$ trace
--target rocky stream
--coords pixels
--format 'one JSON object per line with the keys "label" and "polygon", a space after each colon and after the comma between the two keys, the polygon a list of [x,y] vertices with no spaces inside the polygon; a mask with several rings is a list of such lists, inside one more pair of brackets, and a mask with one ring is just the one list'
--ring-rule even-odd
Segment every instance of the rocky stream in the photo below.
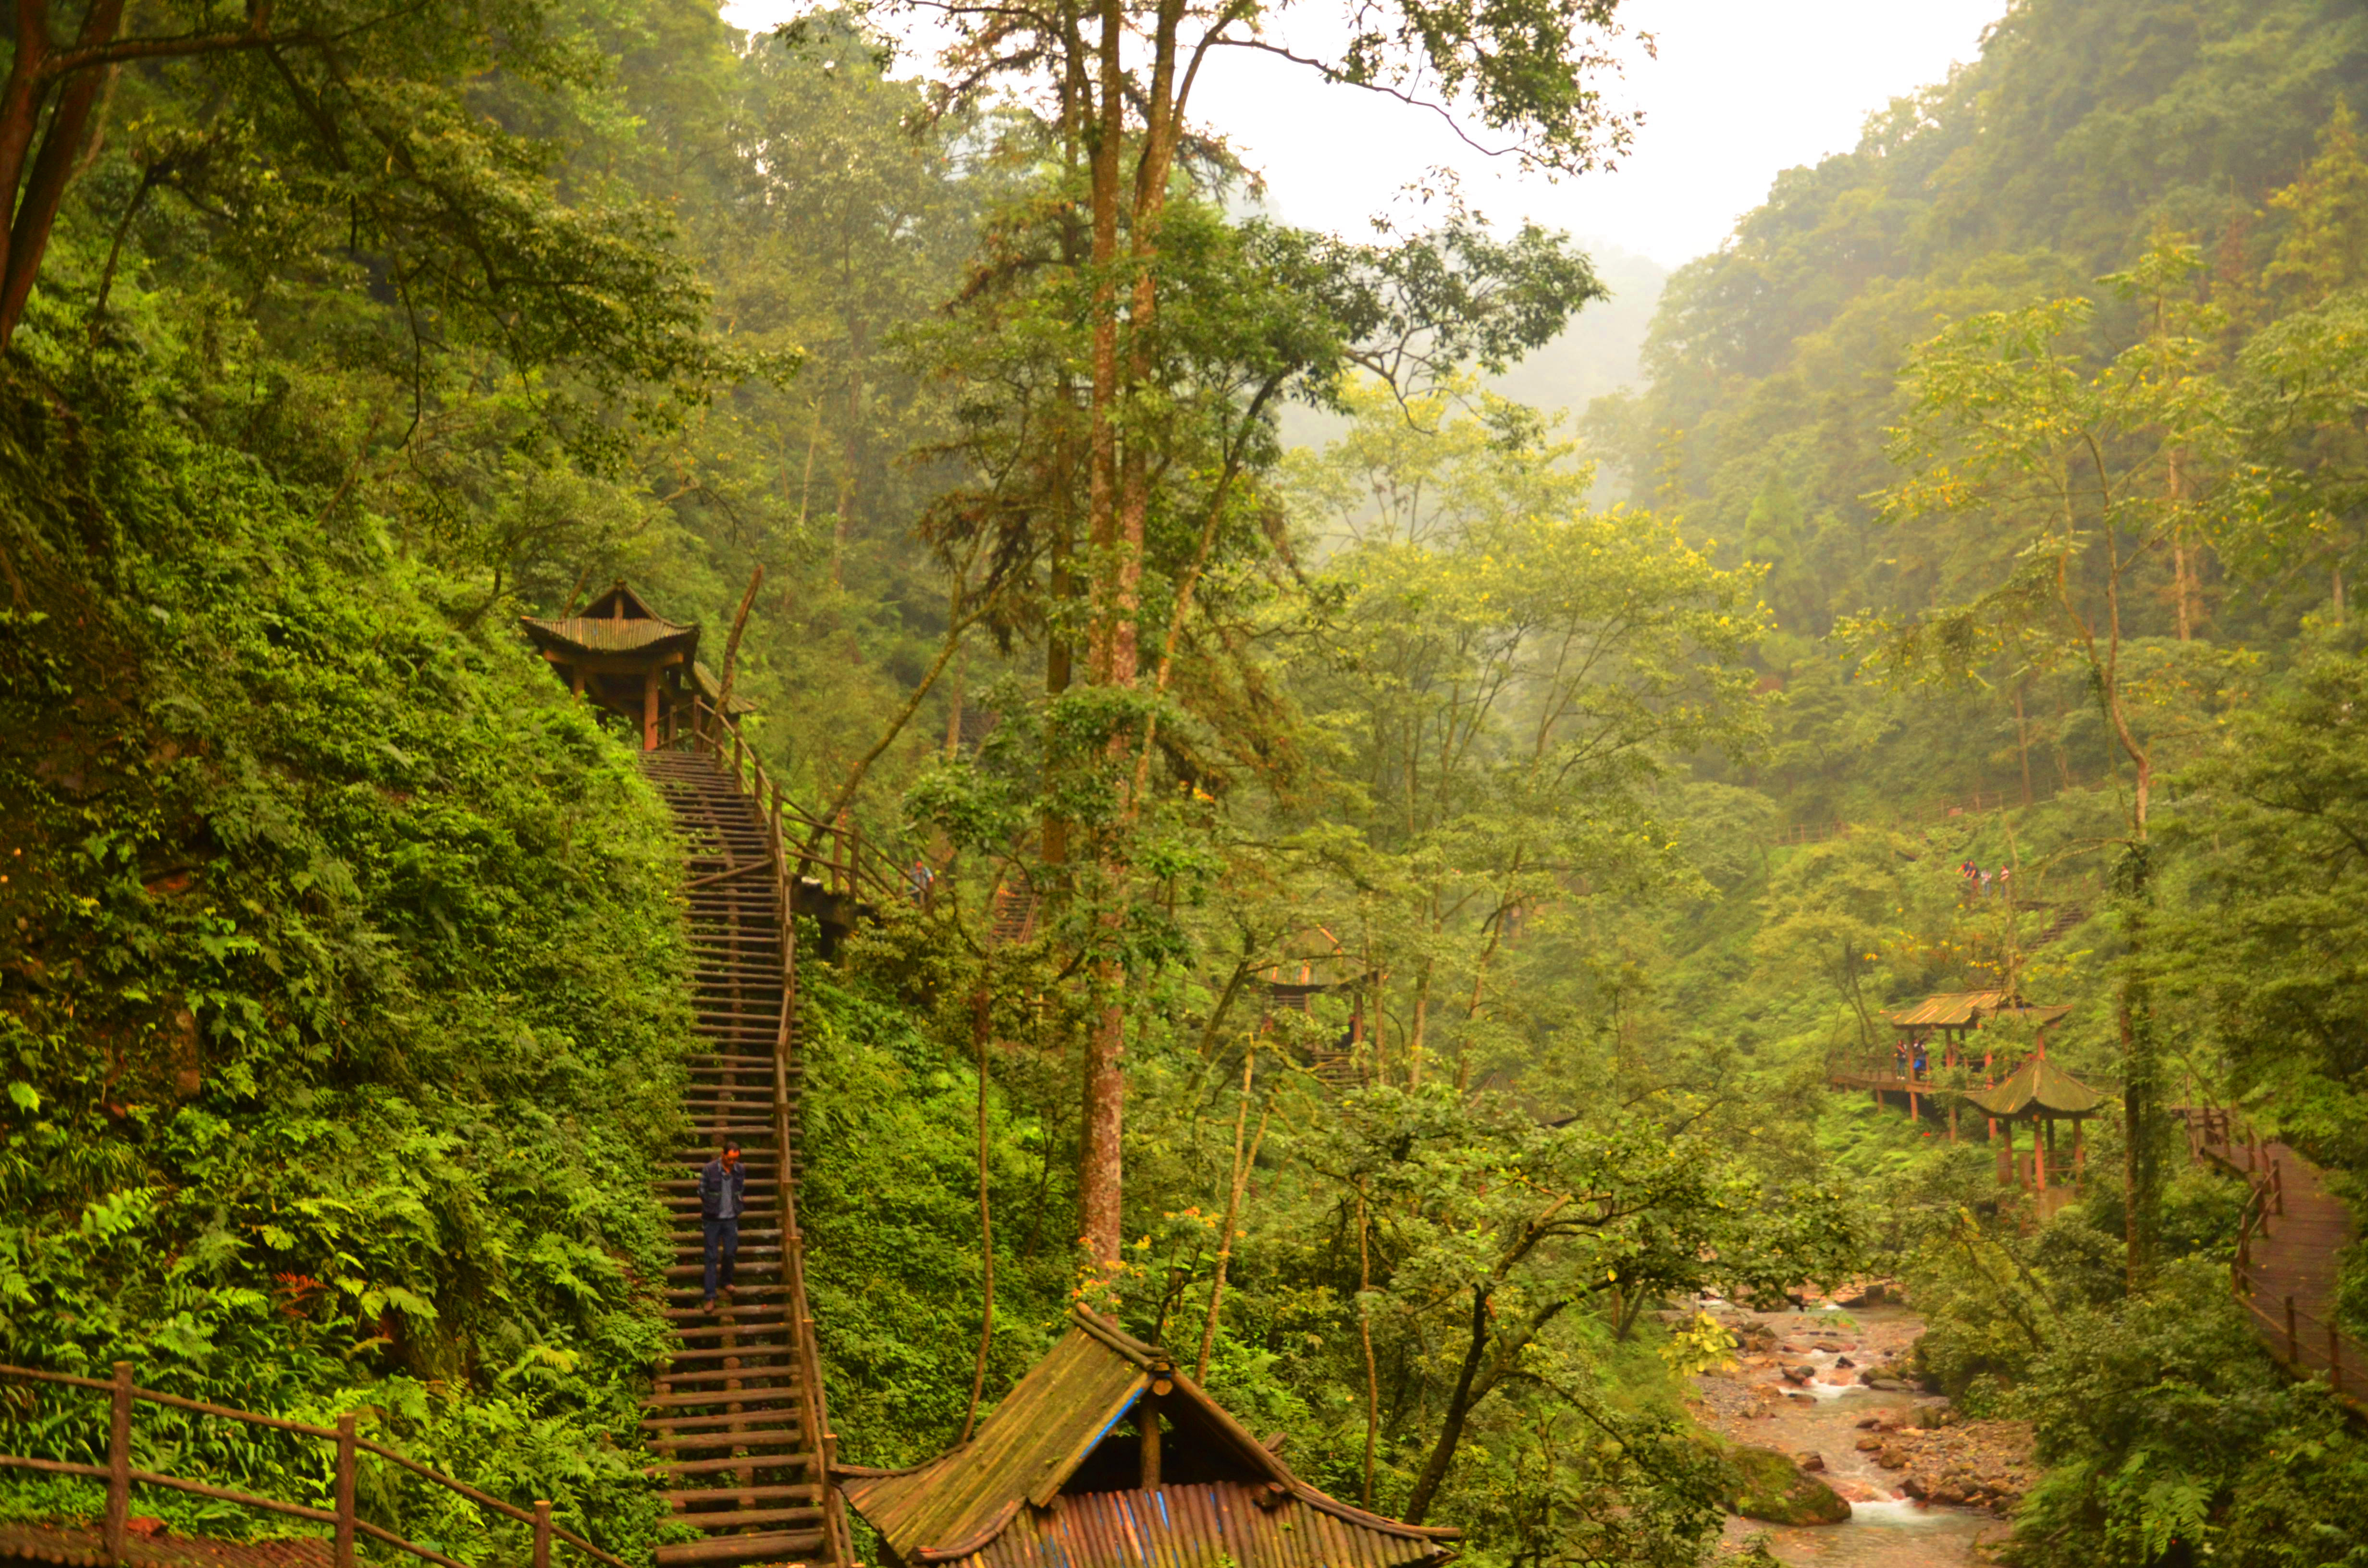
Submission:
{"label": "rocky stream", "polygon": [[[2004,1515],[2035,1477],[2028,1426],[2022,1423],[1962,1420],[1943,1398],[1919,1391],[1905,1373],[1908,1348],[1924,1325],[1909,1309],[1883,1302],[1879,1288],[1800,1311],[1759,1313],[1709,1301],[1702,1305],[1738,1336],[1738,1357],[1729,1367],[1698,1378],[1700,1422],[1730,1442],[1783,1455],[1849,1504],[1849,1517],[1834,1523],[1781,1523],[1731,1517],[1726,1525],[1727,1551],[1740,1554],[1756,1534],[1780,1562],[1820,1568],[1953,1568],[1988,1561],[1983,1546],[2005,1537]],[[1793,1506],[1766,1511],[1803,1518],[1839,1511],[1829,1497],[1794,1474]]]}

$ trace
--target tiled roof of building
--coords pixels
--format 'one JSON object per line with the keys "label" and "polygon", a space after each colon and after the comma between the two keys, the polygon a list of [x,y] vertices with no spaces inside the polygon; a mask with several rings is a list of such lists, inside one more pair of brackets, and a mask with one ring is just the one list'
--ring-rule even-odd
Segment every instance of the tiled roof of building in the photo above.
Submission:
{"label": "tiled roof of building", "polygon": [[700,630],[696,623],[677,623],[656,614],[621,580],[578,615],[552,619],[523,617],[520,620],[531,639],[543,647],[556,646],[588,653],[629,653],[677,642],[686,653],[695,650]]}
{"label": "tiled roof of building", "polygon": [[2033,1052],[2002,1083],[1989,1089],[1969,1092],[1966,1099],[1987,1115],[2002,1118],[2052,1115],[2072,1117],[2092,1114],[2105,1100],[2105,1096],[2054,1065],[2044,1055]]}
{"label": "tiled roof of building", "polygon": [[[894,1472],[842,1467],[842,1490],[902,1563],[971,1564],[978,1568],[1133,1568],[1148,1562],[1188,1568],[1390,1568],[1444,1562],[1459,1531],[1395,1522],[1340,1503],[1299,1479],[1157,1351],[1080,1311],[1068,1335],[1012,1389],[970,1442],[916,1468]],[[1179,1468],[1178,1483],[1144,1488],[1064,1491],[1144,1395],[1155,1391]],[[1233,1472],[1213,1480],[1183,1475],[1189,1463]]]}
{"label": "tiled roof of building", "polygon": [[2006,1013],[2044,1026],[2058,1020],[2072,1011],[2070,1005],[2033,1006],[2001,989],[1934,994],[1912,1008],[1884,1014],[1889,1022],[1901,1027],[1963,1028],[1982,1018]]}

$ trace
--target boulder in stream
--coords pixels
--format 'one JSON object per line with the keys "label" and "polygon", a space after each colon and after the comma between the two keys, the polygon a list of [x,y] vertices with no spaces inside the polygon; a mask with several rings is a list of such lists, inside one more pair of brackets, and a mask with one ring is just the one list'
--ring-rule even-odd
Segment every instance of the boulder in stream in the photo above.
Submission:
{"label": "boulder in stream", "polygon": [[1729,1495],[1723,1499],[1730,1510],[1742,1517],[1771,1523],[1795,1526],[1840,1523],[1851,1517],[1850,1504],[1792,1458],[1778,1450],[1738,1444],[1722,1445]]}

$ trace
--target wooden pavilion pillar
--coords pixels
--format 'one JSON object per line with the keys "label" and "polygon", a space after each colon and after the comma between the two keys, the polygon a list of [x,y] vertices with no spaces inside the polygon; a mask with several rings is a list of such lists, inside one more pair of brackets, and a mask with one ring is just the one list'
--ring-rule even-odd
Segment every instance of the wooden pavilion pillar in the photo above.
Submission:
{"label": "wooden pavilion pillar", "polygon": [[2042,1135],[2042,1119],[2035,1117],[2033,1142],[2034,1165],[2034,1187],[2044,1206],[2048,1182],[2047,1165],[2054,1140],[2054,1118],[2044,1118],[2044,1142]]}
{"label": "wooden pavilion pillar", "polygon": [[654,665],[644,669],[643,676],[643,750],[655,751],[658,746],[659,671]]}
{"label": "wooden pavilion pillar", "polygon": [[2085,1167],[2082,1133],[2085,1118],[2074,1118],[2075,1131],[2073,1137],[2073,1186],[2076,1196],[2081,1195],[2084,1190]]}
{"label": "wooden pavilion pillar", "polygon": [[[2009,1119],[2004,1121],[2005,1131],[2003,1144],[1998,1153],[1998,1175],[2001,1185],[2020,1185],[2020,1175],[2016,1161],[2013,1135],[2013,1120]],[[1995,1130],[1998,1122],[1993,1118],[1992,1125]]]}

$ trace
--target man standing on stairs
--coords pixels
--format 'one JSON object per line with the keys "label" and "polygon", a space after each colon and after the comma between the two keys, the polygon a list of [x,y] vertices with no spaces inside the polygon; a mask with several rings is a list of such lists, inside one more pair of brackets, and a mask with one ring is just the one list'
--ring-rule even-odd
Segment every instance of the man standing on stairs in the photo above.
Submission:
{"label": "man standing on stairs", "polygon": [[728,1296],[732,1291],[736,1254],[738,1220],[745,1203],[746,1175],[737,1144],[726,1140],[718,1157],[709,1162],[700,1172],[700,1185],[704,1238],[703,1311],[714,1310],[719,1288],[719,1256],[721,1264],[721,1290]]}

